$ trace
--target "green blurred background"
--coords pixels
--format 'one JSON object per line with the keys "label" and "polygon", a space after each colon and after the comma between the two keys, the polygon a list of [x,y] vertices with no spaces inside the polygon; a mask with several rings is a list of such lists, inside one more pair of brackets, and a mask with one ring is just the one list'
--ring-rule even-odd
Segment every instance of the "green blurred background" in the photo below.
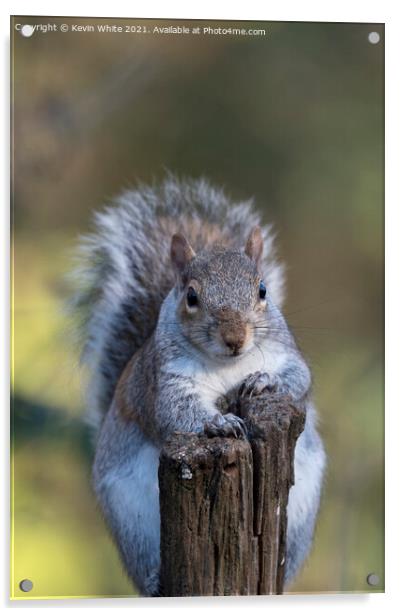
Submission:
{"label": "green blurred background", "polygon": [[[167,169],[181,175],[206,176],[239,199],[254,196],[266,222],[275,222],[281,255],[287,264],[288,286],[286,314],[314,371],[316,395],[329,464],[313,553],[290,591],[367,591],[366,575],[373,571],[381,577],[377,591],[384,588],[383,504],[383,131],[384,29],[380,24],[250,23],[244,26],[266,28],[266,37],[73,33],[50,32],[23,38],[14,28],[14,24],[106,24],[168,25],[174,22],[101,19],[20,17],[12,19],[13,145],[13,467],[12,597],[133,595],[90,490],[91,441],[82,420],[83,397],[76,355],[62,309],[65,287],[64,276],[71,266],[71,253],[79,233],[88,231],[92,211],[127,186],[163,178]],[[17,587],[23,577],[33,580],[33,591],[26,596]],[[383,40],[373,46],[367,39],[370,31],[379,32]],[[175,22],[202,26],[205,22]]]}

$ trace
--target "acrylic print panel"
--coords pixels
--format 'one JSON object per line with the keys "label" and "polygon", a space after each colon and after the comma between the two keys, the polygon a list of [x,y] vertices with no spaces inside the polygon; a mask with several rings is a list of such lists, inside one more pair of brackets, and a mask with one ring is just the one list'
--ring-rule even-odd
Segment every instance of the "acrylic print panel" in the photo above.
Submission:
{"label": "acrylic print panel", "polygon": [[[314,592],[382,592],[384,588],[383,452],[383,204],[384,24],[358,23],[225,22],[17,16],[11,18],[12,104],[13,328],[11,597],[16,599],[165,594],[252,594]],[[159,506],[158,465],[161,447]]]}

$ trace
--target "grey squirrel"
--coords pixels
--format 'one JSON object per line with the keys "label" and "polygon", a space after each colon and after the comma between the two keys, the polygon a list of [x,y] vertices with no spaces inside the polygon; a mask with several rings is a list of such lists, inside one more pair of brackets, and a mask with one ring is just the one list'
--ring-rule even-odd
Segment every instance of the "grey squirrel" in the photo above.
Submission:
{"label": "grey squirrel", "polygon": [[306,424],[295,449],[295,483],[289,494],[285,581],[292,580],[308,554],[312,541],[325,464],[324,448],[315,427],[316,413],[311,398],[311,375],[280,310],[283,302],[283,266],[276,260],[271,227],[262,227],[251,202],[232,203],[224,193],[204,180],[179,180],[170,175],[158,186],[145,186],[123,193],[114,203],[95,215],[95,231],[84,239],[81,246],[81,264],[76,276],[80,286],[74,301],[75,311],[81,314],[82,358],[90,373],[87,404],[91,420],[96,428],[96,449],[93,467],[93,486],[103,514],[120,553],[125,570],[142,595],[159,595],[160,528],[158,490],[159,452],[165,440],[174,430],[243,437],[243,424],[238,416],[222,411],[221,400],[239,391],[253,396],[268,388],[289,394],[307,407]]}

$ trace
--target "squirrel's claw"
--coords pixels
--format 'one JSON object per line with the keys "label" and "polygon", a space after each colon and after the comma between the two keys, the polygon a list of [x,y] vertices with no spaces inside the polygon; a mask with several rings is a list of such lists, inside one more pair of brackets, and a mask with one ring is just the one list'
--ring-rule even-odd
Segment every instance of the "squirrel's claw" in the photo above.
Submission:
{"label": "squirrel's claw", "polygon": [[224,415],[217,413],[212,419],[211,421],[205,423],[204,427],[204,431],[207,436],[212,437],[219,436],[239,438],[246,438],[246,432],[245,425],[242,419],[231,413]]}
{"label": "squirrel's claw", "polygon": [[266,373],[258,371],[249,375],[242,384],[239,389],[238,395],[242,398],[247,397],[251,398],[256,395],[260,395],[263,391],[268,391],[272,393],[276,391],[278,387],[278,382],[277,378],[271,377]]}

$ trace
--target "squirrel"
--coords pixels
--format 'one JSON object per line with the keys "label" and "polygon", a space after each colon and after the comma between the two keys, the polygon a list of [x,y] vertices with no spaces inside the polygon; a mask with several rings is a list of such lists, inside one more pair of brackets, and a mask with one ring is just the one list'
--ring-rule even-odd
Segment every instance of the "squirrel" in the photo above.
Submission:
{"label": "squirrel", "polygon": [[252,201],[235,203],[205,180],[180,180],[170,174],[161,184],[129,190],[94,216],[94,231],[82,239],[76,280],[80,283],[72,304],[80,317],[80,338],[83,342],[82,359],[89,372],[87,395],[88,418],[97,432],[92,476],[94,491],[127,573],[142,596],[160,595],[160,521],[158,483],[159,454],[165,440],[176,430],[244,438],[244,422],[220,403],[234,393],[255,395],[267,389],[287,394],[307,408],[305,427],[295,447],[294,471],[295,481],[289,492],[285,585],[293,579],[309,553],[312,542],[325,466],[325,451],[316,427],[316,412],[311,396],[311,374],[281,311],[284,298],[284,267],[275,257],[274,235],[271,226],[262,226]]}

